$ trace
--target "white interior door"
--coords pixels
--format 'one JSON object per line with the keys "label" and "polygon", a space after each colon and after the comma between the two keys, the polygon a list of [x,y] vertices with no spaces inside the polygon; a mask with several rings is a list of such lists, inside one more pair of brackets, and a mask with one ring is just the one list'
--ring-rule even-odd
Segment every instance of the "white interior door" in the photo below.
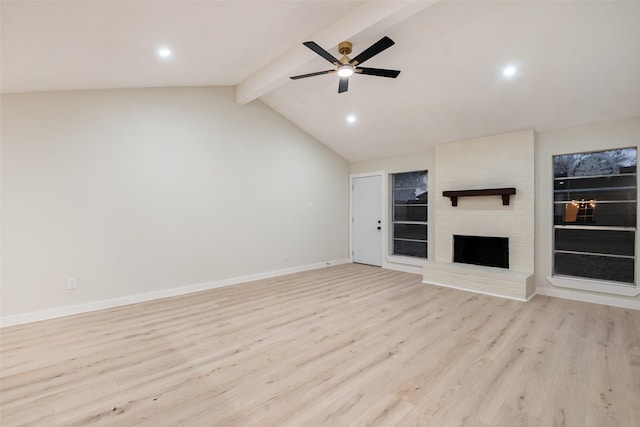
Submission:
{"label": "white interior door", "polygon": [[352,258],[353,262],[378,266],[382,265],[382,205],[382,191],[381,187],[382,179],[380,175],[372,176],[353,178],[352,183],[352,229],[353,249]]}

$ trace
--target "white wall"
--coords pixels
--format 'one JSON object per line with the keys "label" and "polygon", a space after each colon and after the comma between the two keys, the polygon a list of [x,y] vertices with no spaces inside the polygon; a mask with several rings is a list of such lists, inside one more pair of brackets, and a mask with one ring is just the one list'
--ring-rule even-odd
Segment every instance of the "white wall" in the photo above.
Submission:
{"label": "white wall", "polygon": [[[640,309],[640,297],[618,296],[600,292],[590,292],[554,286],[546,279],[552,275],[553,221],[553,178],[552,159],[553,155],[631,147],[637,147],[640,143],[640,117],[595,123],[564,129],[538,133],[536,147],[536,288],[539,293],[587,301],[591,301],[632,308]],[[639,264],[636,260],[636,282],[639,281]],[[636,232],[636,255],[640,250],[638,236]]]}
{"label": "white wall", "polygon": [[[384,171],[390,174],[423,170],[429,170],[433,168],[434,164],[435,152],[433,148],[419,152],[396,156],[372,159],[355,162],[350,163],[349,169],[351,174],[367,173],[373,171]],[[429,175],[429,186],[432,182],[432,177]]]}
{"label": "white wall", "polygon": [[[225,279],[348,259],[348,166],[346,161],[260,102],[238,105],[232,88],[177,88],[169,89],[116,90],[2,95],[2,317],[7,317],[211,282]],[[77,291],[66,290],[67,277],[77,277]]]}

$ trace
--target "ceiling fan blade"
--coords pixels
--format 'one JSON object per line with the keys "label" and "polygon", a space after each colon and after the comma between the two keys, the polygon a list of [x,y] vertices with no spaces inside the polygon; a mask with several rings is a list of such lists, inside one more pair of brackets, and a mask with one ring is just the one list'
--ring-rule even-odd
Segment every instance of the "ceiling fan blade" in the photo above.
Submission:
{"label": "ceiling fan blade", "polygon": [[335,72],[335,70],[331,69],[332,70],[328,70],[311,73],[301,75],[291,76],[290,79],[298,79],[310,77],[327,74]]}
{"label": "ceiling fan blade", "polygon": [[341,77],[340,79],[338,93],[346,92],[348,89],[348,87],[349,77]]}
{"label": "ceiling fan blade", "polygon": [[360,64],[395,44],[389,37],[385,36],[377,42],[372,45],[364,51],[359,54],[355,58],[351,59],[349,63],[353,65]]}
{"label": "ceiling fan blade", "polygon": [[356,73],[375,76],[387,77],[392,78],[396,78],[401,72],[398,70],[383,69],[375,68],[357,67],[355,71]]}
{"label": "ceiling fan blade", "polygon": [[303,43],[307,47],[325,59],[331,63],[336,65],[340,65],[341,63],[340,61],[313,41],[308,41]]}

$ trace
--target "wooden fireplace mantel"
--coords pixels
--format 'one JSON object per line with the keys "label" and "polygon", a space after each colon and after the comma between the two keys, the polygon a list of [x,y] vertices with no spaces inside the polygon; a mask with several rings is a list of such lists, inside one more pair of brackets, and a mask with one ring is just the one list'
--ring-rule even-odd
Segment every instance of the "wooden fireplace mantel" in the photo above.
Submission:
{"label": "wooden fireplace mantel", "polygon": [[516,194],[516,188],[494,188],[492,189],[476,189],[472,190],[450,191],[443,191],[443,196],[451,199],[452,206],[457,206],[458,197],[479,196],[490,196],[497,195],[502,196],[502,205],[509,205],[510,201],[510,196]]}

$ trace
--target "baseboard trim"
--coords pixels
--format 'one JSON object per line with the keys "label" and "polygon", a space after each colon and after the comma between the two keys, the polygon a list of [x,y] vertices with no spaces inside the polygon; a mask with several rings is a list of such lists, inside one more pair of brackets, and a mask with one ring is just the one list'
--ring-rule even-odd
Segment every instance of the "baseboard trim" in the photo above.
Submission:
{"label": "baseboard trim", "polygon": [[55,308],[34,312],[0,317],[0,327],[11,326],[67,316],[122,306],[160,299],[208,290],[264,279],[317,269],[335,265],[350,263],[349,258],[329,261],[260,273],[197,284],[139,294],[132,295],[69,306]]}
{"label": "baseboard trim", "polygon": [[600,294],[598,295],[553,288],[537,287],[536,292],[540,295],[555,297],[577,301],[611,306],[620,308],[640,310],[640,299],[623,299]]}

